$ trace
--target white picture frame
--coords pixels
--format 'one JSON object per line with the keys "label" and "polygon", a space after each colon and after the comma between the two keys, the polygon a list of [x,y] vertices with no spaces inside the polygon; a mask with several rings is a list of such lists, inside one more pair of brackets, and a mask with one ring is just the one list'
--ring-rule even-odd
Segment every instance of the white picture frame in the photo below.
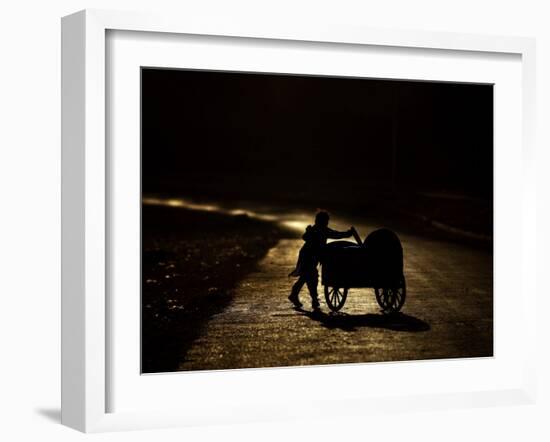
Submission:
{"label": "white picture frame", "polygon": [[[106,126],[106,32],[111,31],[138,31],[172,34],[279,40],[290,42],[333,43],[344,45],[359,45],[475,52],[481,56],[486,53],[514,54],[521,57],[522,84],[521,89],[522,114],[521,252],[516,262],[521,270],[521,296],[523,305],[535,305],[535,179],[534,172],[535,41],[528,38],[366,29],[326,24],[289,25],[255,21],[212,22],[191,17],[166,17],[144,14],[95,10],[86,10],[63,18],[62,23],[62,364],[62,424],[86,432],[193,425],[220,422],[241,422],[278,419],[294,416],[306,416],[308,411],[297,407],[289,409],[275,405],[271,407],[256,404],[250,399],[235,398],[235,413],[208,412],[200,409],[192,415],[183,411],[108,412],[108,393],[112,386],[107,375],[111,357],[107,338],[110,312],[107,298],[108,270],[107,244],[111,240],[107,226],[110,202],[107,183]],[[360,414],[381,411],[461,407],[533,402],[536,394],[534,355],[535,338],[525,343],[524,368],[521,384],[505,388],[454,393],[432,393],[424,395],[378,397],[376,402],[366,397],[343,397],[323,401],[339,400],[339,414]],[[524,320],[525,336],[535,337],[535,324]],[[318,399],[314,406],[322,406]]]}

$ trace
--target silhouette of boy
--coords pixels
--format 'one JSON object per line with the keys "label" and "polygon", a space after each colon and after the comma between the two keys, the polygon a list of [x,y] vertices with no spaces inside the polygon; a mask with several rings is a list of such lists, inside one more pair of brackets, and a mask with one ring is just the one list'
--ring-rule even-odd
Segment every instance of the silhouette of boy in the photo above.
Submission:
{"label": "silhouette of boy", "polygon": [[328,227],[329,219],[329,214],[324,211],[320,211],[316,214],[314,226],[309,225],[302,237],[305,243],[300,250],[296,268],[288,275],[299,277],[294,285],[288,298],[296,307],[301,307],[302,303],[299,300],[299,292],[306,283],[312,300],[312,307],[315,309],[319,308],[319,304],[317,291],[318,279],[318,273],[317,269],[321,250],[326,243],[328,238],[335,239],[347,238],[352,236],[352,229],[344,232],[339,232]]}

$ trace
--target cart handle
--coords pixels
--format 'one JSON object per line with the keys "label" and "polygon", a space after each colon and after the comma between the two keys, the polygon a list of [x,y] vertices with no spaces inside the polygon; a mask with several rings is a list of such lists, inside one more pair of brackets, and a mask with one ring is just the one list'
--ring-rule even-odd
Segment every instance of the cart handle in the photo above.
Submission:
{"label": "cart handle", "polygon": [[363,245],[360,237],[356,229],[352,226],[350,230],[351,230],[353,236],[358,245],[361,246]]}

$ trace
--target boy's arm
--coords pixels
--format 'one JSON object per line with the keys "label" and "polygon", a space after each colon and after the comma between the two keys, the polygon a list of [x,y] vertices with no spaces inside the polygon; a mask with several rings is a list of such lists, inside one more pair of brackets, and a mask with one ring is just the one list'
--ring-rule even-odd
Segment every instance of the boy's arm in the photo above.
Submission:
{"label": "boy's arm", "polygon": [[352,232],[351,229],[347,231],[340,232],[329,228],[327,228],[327,237],[333,239],[337,239],[348,238],[352,236]]}
{"label": "boy's arm", "polygon": [[311,225],[308,225],[306,228],[306,230],[302,236],[302,238],[304,241],[308,241],[310,239],[311,235],[311,229],[312,229]]}

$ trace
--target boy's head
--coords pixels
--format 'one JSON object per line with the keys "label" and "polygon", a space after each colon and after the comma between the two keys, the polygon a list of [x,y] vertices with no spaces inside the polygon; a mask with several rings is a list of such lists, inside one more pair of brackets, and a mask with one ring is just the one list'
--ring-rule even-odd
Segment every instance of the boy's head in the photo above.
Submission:
{"label": "boy's head", "polygon": [[315,221],[315,225],[321,226],[324,227],[328,226],[329,220],[329,216],[328,212],[324,211],[320,211],[316,214]]}

